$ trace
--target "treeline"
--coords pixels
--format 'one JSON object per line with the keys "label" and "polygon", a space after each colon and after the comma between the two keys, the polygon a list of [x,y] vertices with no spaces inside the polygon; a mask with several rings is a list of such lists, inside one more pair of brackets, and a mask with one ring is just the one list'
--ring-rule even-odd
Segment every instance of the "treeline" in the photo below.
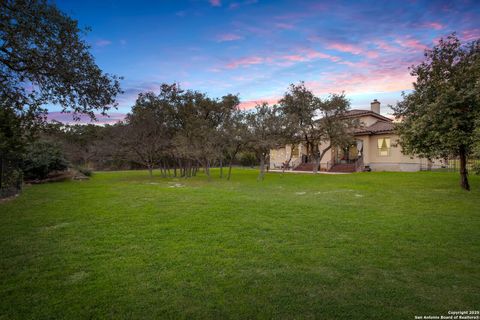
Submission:
{"label": "treeline", "polygon": [[176,84],[162,84],[159,93],[149,92],[141,93],[124,121],[113,125],[64,125],[56,122],[46,125],[41,138],[60,145],[68,161],[78,166],[90,166],[97,170],[146,168],[151,176],[154,170],[159,170],[162,176],[190,177],[196,175],[200,169],[210,178],[212,167],[218,167],[220,177],[230,179],[232,166],[239,163],[246,165],[260,165],[259,180],[263,178],[268,165],[270,149],[290,143],[304,143],[315,161],[319,163],[325,152],[319,153],[319,144],[328,144],[322,150],[329,150],[332,144],[347,143],[351,138],[350,128],[352,124],[342,117],[349,107],[348,100],[343,95],[331,95],[328,99],[320,100],[301,83],[290,86],[278,105],[259,104],[253,110],[241,110],[239,98],[231,94],[215,99],[197,91],[183,90]]}

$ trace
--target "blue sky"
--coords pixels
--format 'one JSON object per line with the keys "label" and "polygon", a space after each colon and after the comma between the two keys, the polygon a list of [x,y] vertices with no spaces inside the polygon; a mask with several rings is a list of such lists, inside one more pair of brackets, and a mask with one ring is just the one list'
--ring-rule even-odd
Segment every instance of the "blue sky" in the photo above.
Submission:
{"label": "blue sky", "polygon": [[[422,60],[423,48],[431,46],[441,37],[455,31],[465,41],[480,38],[480,1],[384,1],[330,1],[202,0],[180,1],[114,1],[55,1],[60,9],[80,22],[80,26],[92,28],[85,38],[92,47],[91,51],[100,67],[106,72],[123,76],[122,87],[125,92],[119,99],[119,109],[111,120],[119,118],[129,111],[140,91],[157,90],[162,82],[179,82],[183,88],[203,91],[216,98],[228,93],[239,94],[243,107],[248,108],[261,101],[275,102],[285,91],[288,85],[303,80],[317,95],[345,91],[354,109],[368,107],[370,101],[377,97],[384,107],[400,99],[400,92],[411,88],[412,79],[409,75],[408,67]],[[52,117],[61,118],[52,107]]]}

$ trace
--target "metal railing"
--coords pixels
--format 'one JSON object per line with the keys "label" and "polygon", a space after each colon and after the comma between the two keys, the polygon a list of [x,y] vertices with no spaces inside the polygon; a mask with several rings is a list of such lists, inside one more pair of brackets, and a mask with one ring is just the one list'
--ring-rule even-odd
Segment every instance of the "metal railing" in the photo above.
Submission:
{"label": "metal railing", "polygon": [[[460,160],[457,158],[452,158],[450,159],[446,159],[430,161],[426,159],[421,159],[420,164],[420,171],[432,171],[455,172],[460,172]],[[467,162],[466,167],[468,171],[473,173],[480,170],[480,159],[468,159]]]}

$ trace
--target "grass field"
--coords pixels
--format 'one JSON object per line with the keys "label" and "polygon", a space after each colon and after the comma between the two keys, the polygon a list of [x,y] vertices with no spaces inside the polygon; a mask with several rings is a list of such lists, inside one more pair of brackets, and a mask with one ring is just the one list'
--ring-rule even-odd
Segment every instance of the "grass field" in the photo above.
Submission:
{"label": "grass field", "polygon": [[253,318],[390,319],[414,319],[414,315],[439,315],[451,310],[471,310],[480,309],[480,176],[471,176],[472,192],[463,192],[458,185],[458,173],[363,173],[348,175],[268,174],[263,182],[256,182],[257,171],[236,168],[231,182],[214,178],[209,182],[203,175],[190,179],[151,179],[143,171],[96,173],[90,181],[54,183],[28,187],[17,199],[0,204],[0,319],[105,318],[185,318],[249,319]]}

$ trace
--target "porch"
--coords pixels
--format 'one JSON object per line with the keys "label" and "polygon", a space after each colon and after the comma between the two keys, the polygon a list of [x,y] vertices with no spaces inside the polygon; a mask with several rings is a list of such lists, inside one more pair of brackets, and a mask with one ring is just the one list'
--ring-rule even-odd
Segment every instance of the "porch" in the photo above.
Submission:
{"label": "porch", "polygon": [[355,140],[351,145],[344,147],[339,147],[333,148],[332,153],[332,160],[327,163],[327,170],[330,172],[355,172],[364,170],[363,155],[363,140]]}

